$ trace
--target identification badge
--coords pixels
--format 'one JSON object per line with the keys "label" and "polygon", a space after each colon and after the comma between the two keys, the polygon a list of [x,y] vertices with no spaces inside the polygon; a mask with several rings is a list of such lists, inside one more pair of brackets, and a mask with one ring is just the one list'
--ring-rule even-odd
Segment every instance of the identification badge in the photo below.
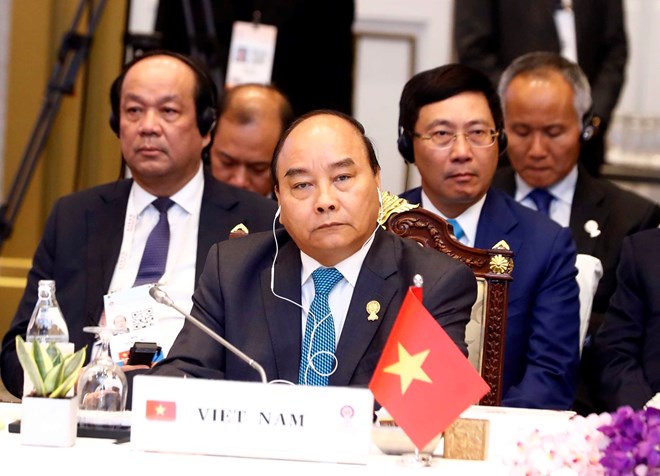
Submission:
{"label": "identification badge", "polygon": [[114,361],[121,364],[125,363],[129,356],[130,349],[135,342],[159,342],[160,336],[159,319],[169,311],[167,307],[155,302],[149,294],[149,289],[152,285],[148,284],[121,291],[114,292],[104,296],[104,304],[107,327],[122,329],[126,331],[112,337],[110,341],[111,356]]}
{"label": "identification badge", "polygon": [[258,23],[238,21],[234,23],[232,33],[226,79],[225,82],[227,87],[245,83],[254,83],[267,84],[271,82],[277,32],[277,27]]}

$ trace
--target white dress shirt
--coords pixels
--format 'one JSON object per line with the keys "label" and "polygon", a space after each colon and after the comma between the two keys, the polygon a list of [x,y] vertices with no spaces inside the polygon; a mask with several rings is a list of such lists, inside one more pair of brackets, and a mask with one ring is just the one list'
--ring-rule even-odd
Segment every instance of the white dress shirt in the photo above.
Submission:
{"label": "white dress shirt", "polygon": [[[486,194],[477,202],[466,210],[459,216],[454,218],[464,231],[464,235],[459,241],[466,246],[475,247],[476,234],[481,211],[485,202]],[[425,209],[438,215],[445,219],[449,218],[435,207],[422,189],[421,196],[421,206]]]}
{"label": "white dress shirt", "polygon": [[[170,242],[165,272],[159,282],[163,290],[168,293],[175,303],[184,309],[191,309],[195,278],[198,230],[204,183],[203,171],[200,163],[199,170],[193,178],[180,190],[170,198],[176,203],[167,211],[170,228]],[[135,281],[148,236],[159,220],[159,213],[150,203],[158,197],[149,193],[134,181],[128,199],[121,250],[110,285],[109,292],[121,291],[131,288]],[[173,310],[169,315],[158,320],[160,338],[159,343],[165,356],[184,323],[184,318]]]}

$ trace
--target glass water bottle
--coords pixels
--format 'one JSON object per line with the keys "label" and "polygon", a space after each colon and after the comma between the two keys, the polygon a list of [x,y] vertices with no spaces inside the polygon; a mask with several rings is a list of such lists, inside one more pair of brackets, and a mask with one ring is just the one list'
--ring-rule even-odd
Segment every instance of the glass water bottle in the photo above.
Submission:
{"label": "glass water bottle", "polygon": [[59,342],[69,342],[69,334],[67,326],[55,295],[55,281],[51,280],[40,280],[38,284],[38,299],[28,325],[26,342],[32,342],[37,341],[42,343]]}

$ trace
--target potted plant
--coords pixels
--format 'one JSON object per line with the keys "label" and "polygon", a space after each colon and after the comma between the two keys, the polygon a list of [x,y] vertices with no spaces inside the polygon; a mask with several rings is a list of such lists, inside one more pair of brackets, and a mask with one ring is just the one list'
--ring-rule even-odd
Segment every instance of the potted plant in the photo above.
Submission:
{"label": "potted plant", "polygon": [[61,446],[72,446],[75,442],[77,427],[77,413],[78,405],[77,398],[67,396],[75,384],[86,357],[86,346],[72,354],[63,355],[56,343],[43,344],[35,341],[29,347],[21,336],[16,336],[17,354],[26,376],[30,379],[34,387],[33,391],[22,399],[21,442],[28,445]]}

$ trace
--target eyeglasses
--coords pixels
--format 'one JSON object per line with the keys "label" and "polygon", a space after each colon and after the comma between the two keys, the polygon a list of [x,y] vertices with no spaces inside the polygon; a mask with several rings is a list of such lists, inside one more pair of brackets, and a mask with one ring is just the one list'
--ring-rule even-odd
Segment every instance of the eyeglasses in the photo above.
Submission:
{"label": "eyeglasses", "polygon": [[469,145],[478,148],[484,148],[492,146],[499,135],[499,131],[480,129],[473,129],[466,132],[456,133],[444,130],[435,131],[428,135],[424,135],[414,132],[412,136],[424,140],[429,140],[439,149],[448,149],[452,147],[459,135],[464,136]]}

